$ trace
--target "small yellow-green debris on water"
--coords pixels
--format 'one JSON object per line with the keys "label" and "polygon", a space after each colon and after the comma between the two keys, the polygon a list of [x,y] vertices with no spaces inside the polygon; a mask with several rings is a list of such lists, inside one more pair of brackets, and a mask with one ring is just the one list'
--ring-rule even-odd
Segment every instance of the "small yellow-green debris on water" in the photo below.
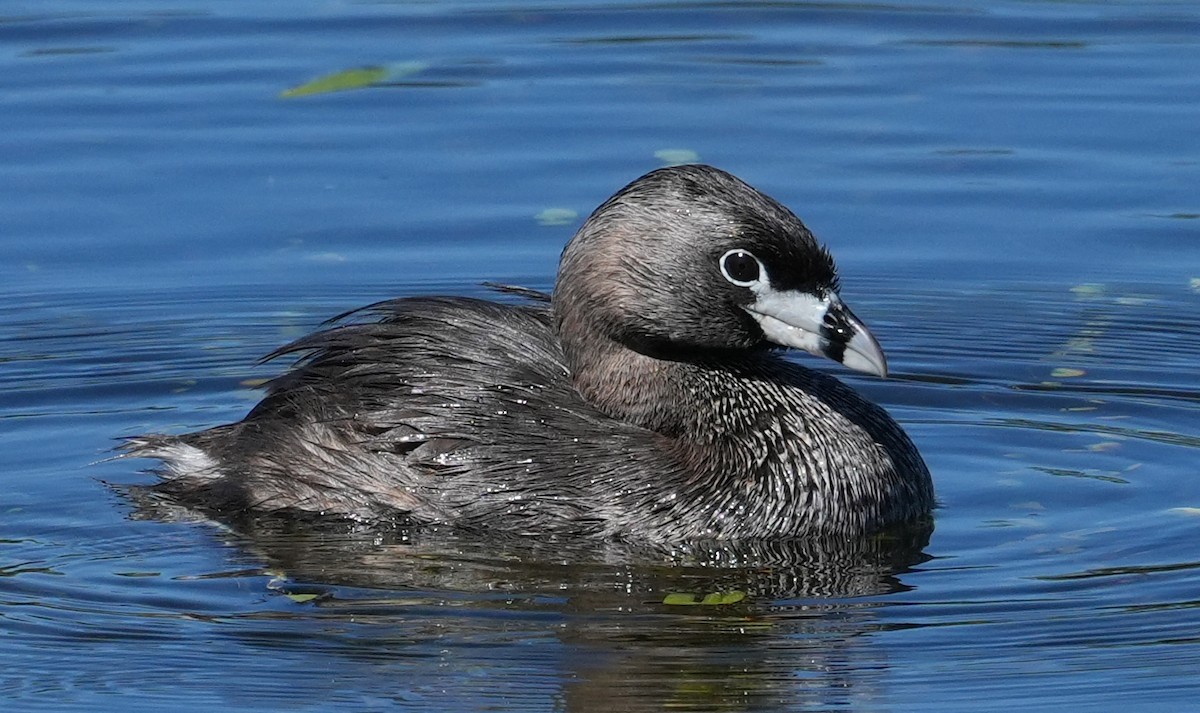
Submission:
{"label": "small yellow-green debris on water", "polygon": [[1082,369],[1074,368],[1060,367],[1054,369],[1051,373],[1052,378],[1070,378],[1079,377],[1085,375],[1086,371]]}
{"label": "small yellow-green debris on water", "polygon": [[742,601],[745,597],[745,593],[740,591],[730,591],[728,592],[715,592],[702,596],[691,593],[675,593],[667,594],[663,600],[663,604],[673,606],[694,606],[698,605],[711,606],[728,605]]}
{"label": "small yellow-green debris on water", "polygon": [[661,161],[668,165],[678,165],[682,164],[695,163],[700,160],[699,154],[689,149],[671,148],[667,149],[662,149],[654,152],[654,156]]}
{"label": "small yellow-green debris on water", "polygon": [[407,61],[390,64],[386,66],[372,66],[349,69],[323,76],[295,87],[290,88],[280,93],[280,98],[295,98],[368,87],[388,81],[392,81],[424,71],[429,67],[429,63],[422,61]]}
{"label": "small yellow-green debris on water", "polygon": [[311,593],[287,593],[286,596],[295,602],[300,603],[307,603],[319,597],[319,594]]}
{"label": "small yellow-green debris on water", "polygon": [[264,377],[262,378],[253,378],[245,379],[239,382],[239,386],[245,388],[257,388],[264,385],[272,379]]}
{"label": "small yellow-green debris on water", "polygon": [[541,211],[535,215],[535,219],[540,225],[547,226],[557,226],[572,224],[578,217],[577,211],[566,208],[548,208]]}
{"label": "small yellow-green debris on water", "polygon": [[1090,283],[1073,286],[1070,291],[1080,297],[1089,298],[1099,297],[1104,294],[1105,288],[1103,284]]}
{"label": "small yellow-green debris on water", "polygon": [[388,76],[388,70],[384,67],[374,66],[351,69],[320,77],[314,80],[281,92],[280,98],[295,98],[365,87],[379,82]]}

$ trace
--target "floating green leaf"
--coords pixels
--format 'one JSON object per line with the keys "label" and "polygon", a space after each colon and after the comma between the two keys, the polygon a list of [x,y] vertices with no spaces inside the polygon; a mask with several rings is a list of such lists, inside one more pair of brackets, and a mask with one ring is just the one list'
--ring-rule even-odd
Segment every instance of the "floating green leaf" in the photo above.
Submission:
{"label": "floating green leaf", "polygon": [[1052,378],[1068,378],[1079,377],[1085,375],[1086,371],[1082,369],[1061,367],[1059,368],[1055,368],[1051,373]]}
{"label": "floating green leaf", "polygon": [[693,605],[697,603],[697,596],[691,593],[670,593],[665,596],[663,600],[663,604],[671,606],[689,605]]}
{"label": "floating green leaf", "polygon": [[725,592],[711,593],[707,595],[701,600],[700,604],[705,605],[724,605],[733,604],[742,601],[745,597],[745,593],[740,591]]}
{"label": "floating green leaf", "polygon": [[286,593],[287,597],[297,603],[306,603],[318,598],[321,594],[309,593]]}
{"label": "floating green leaf", "polygon": [[666,595],[663,600],[663,604],[670,606],[694,606],[698,605],[711,606],[729,605],[742,601],[745,597],[745,593],[740,591],[731,591],[729,592],[714,592],[702,596],[691,593],[671,593]]}

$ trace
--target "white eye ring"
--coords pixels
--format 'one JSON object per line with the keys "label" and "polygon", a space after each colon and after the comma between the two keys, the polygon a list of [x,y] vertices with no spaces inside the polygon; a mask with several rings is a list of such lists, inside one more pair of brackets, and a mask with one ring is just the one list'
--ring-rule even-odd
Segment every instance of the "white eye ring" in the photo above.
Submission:
{"label": "white eye ring", "polygon": [[[766,279],[766,271],[761,261],[749,251],[742,249],[733,249],[724,253],[718,261],[720,270],[724,278],[730,283],[740,287],[753,287]],[[753,278],[746,272],[746,268],[753,268]],[[753,267],[746,259],[753,260]],[[731,260],[736,261],[731,265]]]}

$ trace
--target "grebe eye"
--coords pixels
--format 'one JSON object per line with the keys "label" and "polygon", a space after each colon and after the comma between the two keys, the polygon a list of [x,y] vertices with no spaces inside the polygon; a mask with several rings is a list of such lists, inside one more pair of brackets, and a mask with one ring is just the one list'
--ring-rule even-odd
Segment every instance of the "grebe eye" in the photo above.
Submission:
{"label": "grebe eye", "polygon": [[750,252],[740,249],[735,249],[727,252],[720,258],[720,268],[723,276],[731,283],[743,287],[749,287],[758,282],[764,271],[761,262]]}

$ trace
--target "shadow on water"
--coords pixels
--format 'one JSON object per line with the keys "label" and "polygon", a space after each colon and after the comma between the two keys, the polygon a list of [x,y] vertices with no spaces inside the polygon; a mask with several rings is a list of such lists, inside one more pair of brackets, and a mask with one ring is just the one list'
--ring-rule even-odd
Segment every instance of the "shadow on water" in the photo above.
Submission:
{"label": "shadow on water", "polygon": [[[552,654],[564,710],[594,710],[606,705],[621,710],[759,710],[804,699],[824,706],[874,688],[886,664],[884,652],[874,646],[869,635],[885,628],[876,615],[881,596],[907,590],[901,576],[924,561],[932,526],[849,540],[810,540],[741,545],[702,543],[669,552],[616,542],[570,541],[420,528],[378,529],[351,524],[259,517],[212,530],[245,557],[250,568],[208,576],[271,577],[265,587],[274,595],[292,600],[266,620],[253,615],[239,624],[235,636],[251,649],[271,649],[297,636],[300,621],[320,622],[320,635],[309,642],[353,662],[395,667],[430,647],[477,646],[476,657],[513,656],[502,647],[522,643]],[[147,488],[122,488],[132,504],[134,519],[205,521],[203,517],[164,501]],[[478,661],[480,667],[496,666],[491,659]]]}

